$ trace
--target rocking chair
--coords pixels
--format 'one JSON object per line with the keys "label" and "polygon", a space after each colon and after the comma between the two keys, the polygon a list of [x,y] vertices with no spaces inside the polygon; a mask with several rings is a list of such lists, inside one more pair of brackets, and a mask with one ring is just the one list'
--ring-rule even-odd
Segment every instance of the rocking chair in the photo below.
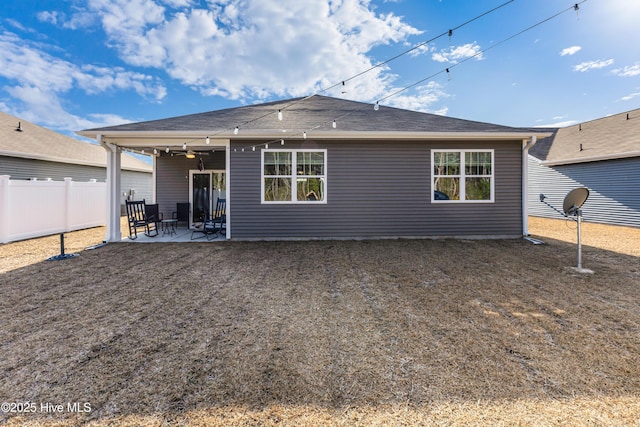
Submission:
{"label": "rocking chair", "polygon": [[154,237],[158,235],[158,231],[157,224],[158,220],[157,215],[157,204],[155,214],[147,211],[145,201],[144,199],[140,201],[125,201],[129,231],[129,238],[133,240],[137,238],[137,232],[139,228],[144,228],[144,234],[150,237]]}
{"label": "rocking chair", "polygon": [[[215,209],[212,215],[205,211],[205,213],[201,224],[194,229],[192,233],[191,240],[204,237],[207,237],[207,240],[211,240],[217,238],[219,232],[223,233],[226,229],[226,216],[225,212],[226,204],[226,199],[220,199],[217,200]],[[194,237],[197,234],[202,234],[202,236]]]}

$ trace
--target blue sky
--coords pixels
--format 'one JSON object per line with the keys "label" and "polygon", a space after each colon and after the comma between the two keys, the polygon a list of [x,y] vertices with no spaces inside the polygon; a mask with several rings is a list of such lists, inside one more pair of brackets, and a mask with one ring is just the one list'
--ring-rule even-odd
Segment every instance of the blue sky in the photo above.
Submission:
{"label": "blue sky", "polygon": [[[327,95],[387,105],[512,126],[562,126],[640,108],[640,0],[588,0],[580,3],[577,13],[572,8],[576,0],[515,0],[443,37],[435,37],[501,5],[505,0],[76,0],[27,0],[0,2],[0,110],[66,134],[81,129],[169,117],[319,93]],[[433,38],[437,39],[354,79],[356,74]],[[570,10],[513,38],[508,38],[566,9]],[[330,91],[324,89],[347,80]]]}

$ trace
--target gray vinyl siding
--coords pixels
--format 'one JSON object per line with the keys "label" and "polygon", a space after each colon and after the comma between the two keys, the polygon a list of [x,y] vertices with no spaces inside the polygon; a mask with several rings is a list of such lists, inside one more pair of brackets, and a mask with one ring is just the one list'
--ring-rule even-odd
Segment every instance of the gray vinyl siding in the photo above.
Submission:
{"label": "gray vinyl siding", "polygon": [[0,156],[0,175],[10,175],[11,179],[20,180],[27,180],[33,178],[40,180],[44,180],[50,178],[55,181],[62,181],[66,177],[71,177],[75,181],[88,181],[93,178],[99,181],[104,182],[106,178],[106,168],[73,164],[30,159],[15,157],[10,157]]}
{"label": "gray vinyl siding", "polygon": [[[198,170],[198,158],[192,159],[188,159],[184,156],[172,156],[163,154],[156,158],[156,201],[159,205],[159,209],[165,216],[170,217],[173,212],[177,210],[177,203],[185,203],[189,202],[189,170]],[[204,167],[207,170],[225,170],[225,151],[215,151],[207,156],[202,156]]]}
{"label": "gray vinyl siding", "polygon": [[[128,191],[133,190],[135,191],[135,198],[139,200],[143,199],[149,202],[153,200],[153,190],[152,185],[153,179],[151,173],[122,170],[121,173],[121,194]],[[124,196],[120,204],[124,204]]]}
{"label": "gray vinyl siding", "polygon": [[[326,204],[261,204],[261,150],[241,152],[240,147],[255,144],[251,141],[232,143],[230,191],[232,235],[234,239],[337,238],[432,237],[516,237],[522,235],[521,168],[521,141],[493,143],[446,142],[441,143],[407,142],[352,142],[343,141],[315,143],[309,140],[300,145],[287,142],[286,148],[327,149]],[[495,203],[431,204],[430,152],[435,149],[495,149]]]}
{"label": "gray vinyl siding", "polygon": [[541,165],[539,160],[529,155],[529,193],[528,206],[530,215],[551,218],[565,218],[560,214],[541,202],[538,197],[541,193],[547,196],[546,201],[553,206],[561,210],[564,198],[569,191],[578,187],[587,187],[591,193],[583,208],[584,221],[625,226],[640,227],[640,159],[636,158],[620,159],[549,167]]}

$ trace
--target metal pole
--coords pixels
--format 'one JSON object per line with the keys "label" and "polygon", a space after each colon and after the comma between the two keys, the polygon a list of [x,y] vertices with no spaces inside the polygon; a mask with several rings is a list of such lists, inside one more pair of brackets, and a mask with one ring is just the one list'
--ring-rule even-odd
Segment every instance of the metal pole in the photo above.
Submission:
{"label": "metal pole", "polygon": [[60,233],[60,246],[61,250],[60,254],[63,258],[65,256],[64,247],[64,233]]}
{"label": "metal pole", "polygon": [[578,260],[577,269],[580,270],[582,269],[582,259],[581,238],[581,231],[582,213],[580,209],[577,209],[576,213],[577,217],[577,238],[578,256]]}

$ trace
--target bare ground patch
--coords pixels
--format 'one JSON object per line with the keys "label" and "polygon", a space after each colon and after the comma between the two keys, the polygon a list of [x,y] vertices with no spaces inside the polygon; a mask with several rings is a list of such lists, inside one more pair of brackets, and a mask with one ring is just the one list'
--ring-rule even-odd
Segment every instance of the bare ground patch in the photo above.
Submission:
{"label": "bare ground patch", "polygon": [[[0,420],[12,425],[74,425],[79,423],[137,425],[366,425],[411,424],[634,425],[640,421],[640,268],[639,257],[585,246],[584,264],[596,274],[579,276],[566,267],[576,264],[573,244],[545,237],[546,245],[536,246],[521,240],[478,241],[426,240],[156,244],[112,244],[64,262],[38,262],[0,273],[0,402],[36,402],[35,414],[0,413]],[[47,414],[41,410],[41,403],[62,404],[88,401],[91,412]]]}

